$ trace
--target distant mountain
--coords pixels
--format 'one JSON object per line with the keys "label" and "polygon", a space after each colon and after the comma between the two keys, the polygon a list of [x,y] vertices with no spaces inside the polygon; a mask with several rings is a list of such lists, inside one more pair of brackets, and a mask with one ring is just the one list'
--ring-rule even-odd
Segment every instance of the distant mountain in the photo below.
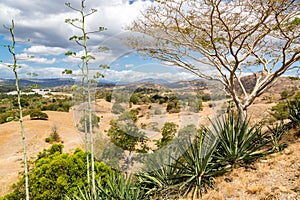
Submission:
{"label": "distant mountain", "polygon": [[[29,86],[33,84],[37,84],[42,88],[50,87],[65,86],[70,86],[74,84],[74,79],[62,78],[52,78],[50,79],[20,79],[19,82],[20,87],[25,87]],[[15,85],[15,79],[0,79],[0,86],[6,86]]]}

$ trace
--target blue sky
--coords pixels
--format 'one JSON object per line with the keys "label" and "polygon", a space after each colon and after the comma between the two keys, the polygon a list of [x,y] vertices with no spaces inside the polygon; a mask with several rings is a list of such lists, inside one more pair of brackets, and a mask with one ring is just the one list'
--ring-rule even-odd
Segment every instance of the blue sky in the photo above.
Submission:
{"label": "blue sky", "polygon": [[[18,44],[16,47],[16,52],[19,59],[19,63],[22,67],[19,71],[20,77],[27,78],[29,77],[25,74],[34,72],[38,74],[38,78],[46,78],[67,77],[66,75],[62,75],[62,71],[67,68],[77,72],[80,61],[63,55],[69,50],[74,51],[80,54],[80,48],[73,42],[68,40],[70,36],[78,34],[74,28],[64,22],[66,18],[73,18],[79,16],[65,5],[65,1],[57,0],[48,1],[34,0],[17,0],[13,1],[7,0],[0,1],[0,24],[10,26],[12,18],[15,22],[15,34]],[[86,4],[88,8],[94,8],[99,11],[87,19],[87,26],[89,30],[94,30],[101,26],[107,27],[107,31],[92,35],[89,43],[90,49],[96,58],[95,62],[91,63],[91,68],[96,68],[100,63],[109,64],[111,68],[103,72],[107,80],[118,81],[122,81],[126,79],[160,78],[171,81],[183,77],[190,79],[194,77],[189,73],[174,67],[167,67],[155,60],[141,57],[128,47],[123,45],[120,38],[126,38],[129,33],[125,29],[131,22],[139,16],[141,11],[154,2],[147,0],[140,0],[136,1],[128,0],[103,0],[97,1],[87,0]],[[10,44],[10,39],[9,31],[0,26],[0,44]],[[4,63],[11,63],[12,59],[6,48],[0,46],[0,59]],[[13,78],[13,74],[11,70],[1,64],[0,69],[0,78]],[[108,46],[110,50],[104,53],[96,50],[100,46]],[[70,0],[69,2],[75,7],[79,7],[81,0]]]}

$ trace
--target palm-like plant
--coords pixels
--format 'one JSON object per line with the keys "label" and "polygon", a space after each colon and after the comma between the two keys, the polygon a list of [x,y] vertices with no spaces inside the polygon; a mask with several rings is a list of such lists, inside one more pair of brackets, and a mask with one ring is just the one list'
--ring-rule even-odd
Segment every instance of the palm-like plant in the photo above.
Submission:
{"label": "palm-like plant", "polygon": [[242,164],[250,162],[264,155],[268,152],[265,147],[270,141],[265,135],[261,133],[261,126],[255,125],[250,128],[249,120],[243,120],[239,117],[235,117],[234,113],[230,112],[228,115],[222,118],[215,121],[215,123],[212,123],[212,131],[214,132],[215,136],[219,138],[219,142],[216,150],[214,154],[214,159],[219,163],[223,165],[231,165]]}

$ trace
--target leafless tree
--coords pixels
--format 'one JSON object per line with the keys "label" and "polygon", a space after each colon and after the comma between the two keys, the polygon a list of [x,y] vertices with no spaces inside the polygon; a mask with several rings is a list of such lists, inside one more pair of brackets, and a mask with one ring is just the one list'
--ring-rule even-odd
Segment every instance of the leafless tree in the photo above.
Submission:
{"label": "leafless tree", "polygon": [[[299,32],[300,20],[299,0],[181,0],[163,0],[155,3],[144,11],[141,18],[137,19],[128,29],[140,33],[129,39],[128,43],[142,53],[162,61],[188,70],[201,78],[220,81],[224,86],[226,91],[232,98],[241,117],[245,118],[249,106],[284,73],[299,66],[300,52],[300,37]],[[243,75],[253,73],[255,77],[255,84],[250,90],[242,80]],[[211,71],[205,70],[205,66],[216,70],[217,74],[212,74]]]}

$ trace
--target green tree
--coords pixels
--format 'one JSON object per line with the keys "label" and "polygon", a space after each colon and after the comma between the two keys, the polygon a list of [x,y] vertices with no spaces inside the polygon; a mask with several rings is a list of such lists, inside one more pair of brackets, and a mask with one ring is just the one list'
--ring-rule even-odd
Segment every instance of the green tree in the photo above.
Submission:
{"label": "green tree", "polygon": [[17,93],[17,102],[19,113],[19,118],[21,129],[21,134],[23,146],[23,152],[24,172],[24,178],[25,186],[26,200],[29,200],[29,192],[28,173],[27,154],[26,145],[26,141],[24,128],[23,117],[22,105],[21,92],[19,85],[18,68],[20,68],[20,67],[17,63],[17,59],[15,49],[16,44],[14,32],[15,25],[13,19],[11,27],[9,27],[3,26],[9,31],[11,35],[12,41],[11,45],[5,45],[5,46],[11,54],[13,58],[13,62],[12,64],[8,64],[7,66],[12,69],[13,72],[15,77],[15,86]]}
{"label": "green tree", "polygon": [[[296,0],[268,0],[264,1],[256,0],[234,0],[230,1],[216,0],[195,1],[191,0],[162,0],[143,11],[143,16],[135,20],[129,29],[142,34],[130,38],[128,44],[147,55],[153,58],[163,61],[190,71],[198,77],[217,81],[223,85],[226,91],[231,97],[241,117],[246,118],[248,108],[258,96],[262,94],[283,74],[292,68],[299,68],[300,50],[299,46],[300,38],[299,32],[300,26],[299,10],[300,2]],[[249,88],[248,82],[243,80],[244,72],[253,72],[254,83],[253,87]],[[202,66],[210,66],[212,70],[204,70]]]}
{"label": "green tree", "polygon": [[111,127],[108,131],[108,136],[109,136],[112,143],[124,150],[129,152],[129,155],[127,156],[126,163],[125,162],[126,166],[125,172],[128,177],[129,173],[129,167],[132,161],[131,156],[132,158],[132,152],[137,151],[135,152],[140,152],[144,153],[149,149],[146,145],[147,137],[146,139],[145,133],[140,131],[138,127],[133,123],[130,123],[122,124],[115,120],[112,120],[110,123]]}

